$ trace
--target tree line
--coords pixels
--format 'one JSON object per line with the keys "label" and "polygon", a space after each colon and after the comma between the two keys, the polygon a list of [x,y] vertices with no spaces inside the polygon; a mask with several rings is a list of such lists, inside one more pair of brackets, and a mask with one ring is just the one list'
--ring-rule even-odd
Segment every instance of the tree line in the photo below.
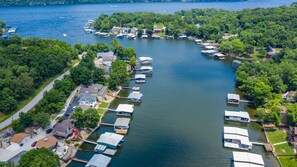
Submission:
{"label": "tree line", "polygon": [[[34,109],[27,113],[20,113],[20,119],[13,121],[12,126],[16,132],[21,132],[25,130],[25,128],[35,125],[40,125],[38,126],[44,127],[48,125],[50,121],[50,115],[60,112],[64,108],[64,104],[67,98],[75,88],[80,85],[88,85],[94,83],[108,85],[110,89],[114,90],[118,86],[125,84],[130,80],[129,75],[127,71],[127,66],[129,62],[122,60],[119,56],[112,64],[112,68],[110,72],[110,77],[105,77],[102,69],[95,66],[94,61],[97,52],[107,52],[113,49],[118,48],[122,48],[122,45],[117,41],[113,41],[109,47],[106,43],[99,43],[86,45],[78,44],[74,45],[75,50],[80,53],[85,52],[87,53],[82,59],[79,65],[70,69],[70,75],[66,76],[61,80],[56,80],[52,90],[45,93],[43,98],[34,108]],[[99,116],[97,111],[93,109],[84,112],[81,110],[77,109],[74,113],[73,119],[77,121],[76,125],[81,128],[84,127],[93,128],[98,122]],[[133,54],[126,56],[131,57],[137,56],[133,48]],[[131,48],[123,48],[125,49],[131,50]]]}

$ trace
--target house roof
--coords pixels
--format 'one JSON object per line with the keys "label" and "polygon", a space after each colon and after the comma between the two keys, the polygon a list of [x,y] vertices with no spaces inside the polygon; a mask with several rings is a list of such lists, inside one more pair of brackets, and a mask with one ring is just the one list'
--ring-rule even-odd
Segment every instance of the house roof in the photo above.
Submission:
{"label": "house roof", "polygon": [[87,167],[107,167],[111,160],[111,158],[107,156],[100,154],[94,154],[92,158],[89,161],[86,166]]}
{"label": "house roof", "polygon": [[110,57],[114,56],[114,52],[110,51],[108,52],[99,52],[97,53],[97,57],[102,57],[100,58],[106,57]]}
{"label": "house roof", "polygon": [[67,120],[64,120],[60,123],[56,124],[53,128],[54,131],[63,132],[65,132],[70,126],[70,128],[74,128],[74,124],[73,120],[69,119],[65,119]]}
{"label": "house roof", "polygon": [[105,132],[105,133],[101,135],[97,141],[97,143],[102,144],[106,144],[114,146],[118,146],[119,143],[123,140],[124,136],[122,135],[117,134],[108,132]]}
{"label": "house roof", "polygon": [[94,84],[90,85],[82,85],[80,89],[80,93],[82,94],[82,93],[97,94],[98,94],[98,93],[103,87],[103,85],[99,84]]}
{"label": "house roof", "polygon": [[109,87],[103,86],[98,93],[98,97],[99,96],[103,98],[107,92],[108,88]]}
{"label": "house roof", "polygon": [[243,136],[247,136],[248,138],[249,134],[248,136],[248,131],[245,129],[234,127],[226,127],[225,125],[224,130],[224,134],[234,134]]}
{"label": "house roof", "polygon": [[114,126],[129,126],[130,120],[130,118],[117,118],[117,119],[114,124]]}
{"label": "house roof", "polygon": [[133,113],[134,107],[133,105],[127,104],[119,104],[119,105],[116,110],[116,112],[124,112]]}
{"label": "house roof", "polygon": [[296,93],[295,91],[290,91],[287,93],[287,97],[294,97]]}
{"label": "house roof", "polygon": [[51,136],[46,136],[48,137],[45,137],[37,141],[36,146],[36,148],[50,148],[56,145],[57,143],[57,139],[55,137]]}
{"label": "house roof", "polygon": [[139,92],[133,92],[129,94],[128,99],[141,99],[143,96],[144,95]]}
{"label": "house roof", "polygon": [[84,93],[80,95],[80,99],[79,102],[83,102],[82,101],[87,103],[90,104],[96,102],[96,96],[93,96],[88,93]]}
{"label": "house roof", "polygon": [[230,116],[244,118],[250,119],[250,117],[248,113],[249,112],[237,111],[227,111],[226,109],[225,114],[225,116]]}
{"label": "house roof", "polygon": [[16,143],[20,143],[23,139],[29,136],[30,136],[30,134],[24,133],[18,133],[14,135],[10,138],[10,142]]}
{"label": "house roof", "polygon": [[233,160],[236,162],[243,162],[256,164],[260,165],[264,165],[264,163],[263,159],[261,155],[251,153],[243,152],[239,152],[233,151]]}

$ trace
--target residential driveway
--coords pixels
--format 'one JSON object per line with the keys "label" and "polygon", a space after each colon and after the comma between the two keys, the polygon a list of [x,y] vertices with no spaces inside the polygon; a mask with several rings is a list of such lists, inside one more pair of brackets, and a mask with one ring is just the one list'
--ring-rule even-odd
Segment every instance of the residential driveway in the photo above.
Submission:
{"label": "residential driveway", "polygon": [[32,147],[31,146],[32,143],[45,137],[48,136],[43,130],[40,134],[32,136],[34,137],[32,138],[25,143],[24,144],[22,147],[18,147],[10,148],[9,147],[6,149],[0,148],[0,161],[6,161],[13,157],[19,153],[23,151],[28,151],[34,148]]}
{"label": "residential driveway", "polygon": [[65,112],[64,119],[68,119],[68,117],[72,114],[75,109],[79,104],[79,97],[75,96],[73,99],[72,103],[67,107],[67,111]]}

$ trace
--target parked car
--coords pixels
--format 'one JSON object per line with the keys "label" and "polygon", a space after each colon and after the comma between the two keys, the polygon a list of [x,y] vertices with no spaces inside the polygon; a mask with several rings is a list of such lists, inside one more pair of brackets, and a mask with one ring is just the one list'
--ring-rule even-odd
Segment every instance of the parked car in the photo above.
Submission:
{"label": "parked car", "polygon": [[37,142],[38,141],[36,141],[32,143],[31,146],[31,147],[35,147],[35,146]]}
{"label": "parked car", "polygon": [[53,130],[54,129],[50,128],[48,130],[47,129],[45,133],[48,134],[52,132]]}

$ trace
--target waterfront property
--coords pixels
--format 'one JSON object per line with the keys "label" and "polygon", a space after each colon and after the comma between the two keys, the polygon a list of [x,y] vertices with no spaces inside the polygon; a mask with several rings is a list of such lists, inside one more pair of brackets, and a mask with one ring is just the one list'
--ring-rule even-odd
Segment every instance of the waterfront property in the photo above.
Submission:
{"label": "waterfront property", "polygon": [[135,81],[135,83],[145,83],[146,81],[146,76],[143,74],[136,74],[134,79]]}
{"label": "waterfront property", "polygon": [[117,107],[116,111],[118,116],[132,116],[134,110],[134,106],[129,104],[121,104]]}
{"label": "waterfront property", "polygon": [[128,99],[129,102],[141,102],[143,98],[143,94],[139,92],[135,91],[133,91],[133,92],[129,94]]}
{"label": "waterfront property", "polygon": [[151,64],[153,60],[152,58],[148,57],[139,57],[138,60],[139,63],[142,64]]}
{"label": "waterfront property", "polygon": [[141,66],[140,69],[140,73],[143,74],[152,74],[153,72],[153,67],[149,66]]}
{"label": "waterfront property", "polygon": [[[80,92],[81,97],[83,96],[81,95],[88,94],[92,96],[95,97],[95,102],[97,97],[100,101],[102,101],[106,94],[108,90],[108,88],[107,87],[100,84],[93,84],[89,85],[81,85]],[[94,99],[93,97],[93,102],[94,100]]]}
{"label": "waterfront property", "polygon": [[74,124],[73,120],[69,119],[67,119],[57,124],[53,127],[53,134],[57,136],[66,138],[67,137],[73,133],[75,127]]}
{"label": "waterfront property", "polygon": [[106,154],[109,155],[113,155],[117,152],[117,148],[124,142],[123,138],[125,137],[122,135],[109,132],[104,132],[106,133],[101,134],[97,142],[98,143],[94,149],[95,152],[100,153]]}
{"label": "waterfront property", "polygon": [[85,167],[106,167],[110,165],[111,159],[110,157],[100,154],[94,154],[92,158],[89,161]]}
{"label": "waterfront property", "polygon": [[114,124],[114,131],[118,134],[126,134],[129,128],[130,122],[130,118],[117,118]]}
{"label": "waterfront property", "polygon": [[220,53],[214,53],[212,56],[216,59],[222,60],[226,59],[226,55],[223,54],[219,52]]}
{"label": "waterfront property", "polygon": [[249,112],[237,111],[229,111],[225,110],[225,112],[224,119],[229,121],[233,121],[242,122],[249,123],[250,121],[250,117],[248,113]]}
{"label": "waterfront property", "polygon": [[248,150],[252,149],[252,144],[249,140],[248,131],[245,129],[238,128],[234,127],[224,127],[224,140],[223,138],[224,143],[224,147],[234,148],[235,149]]}
{"label": "waterfront property", "polygon": [[262,156],[257,154],[244,152],[237,152],[233,151],[233,167],[264,167],[264,162]]}
{"label": "waterfront property", "polygon": [[290,102],[296,102],[296,91],[290,91],[286,92],[283,96],[283,100],[284,99]]}
{"label": "waterfront property", "polygon": [[227,103],[232,104],[239,104],[240,100],[240,96],[237,94],[228,93],[227,96]]}
{"label": "waterfront property", "polygon": [[112,62],[115,61],[116,57],[114,54],[114,52],[110,51],[108,52],[98,52],[96,56],[98,60],[99,59],[100,60],[102,64],[106,66],[111,67]]}

